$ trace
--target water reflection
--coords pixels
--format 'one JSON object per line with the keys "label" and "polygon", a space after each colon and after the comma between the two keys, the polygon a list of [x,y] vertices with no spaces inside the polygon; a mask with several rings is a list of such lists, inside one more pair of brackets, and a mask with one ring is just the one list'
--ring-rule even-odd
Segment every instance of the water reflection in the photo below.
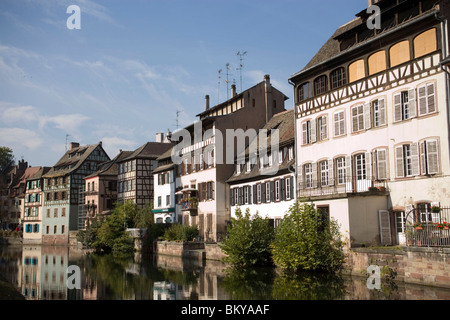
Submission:
{"label": "water reflection", "polygon": [[[380,290],[368,290],[365,278],[339,277],[314,273],[284,274],[272,268],[261,268],[244,271],[228,268],[220,262],[187,260],[172,256],[138,255],[127,257],[89,254],[61,246],[0,246],[0,273],[13,283],[25,298],[31,300],[124,300],[128,299],[145,300],[337,300],[376,300],[435,299],[450,300],[450,290],[429,287],[383,283]],[[71,265],[79,266],[81,273],[81,289],[68,289],[66,282],[69,276],[66,269]]]}

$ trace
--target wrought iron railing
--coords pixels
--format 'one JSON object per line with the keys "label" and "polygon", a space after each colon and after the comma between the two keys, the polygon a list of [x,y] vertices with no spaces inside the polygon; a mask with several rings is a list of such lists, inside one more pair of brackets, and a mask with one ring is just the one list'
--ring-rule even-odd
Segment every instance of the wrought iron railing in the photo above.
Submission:
{"label": "wrought iron railing", "polygon": [[439,228],[437,224],[433,223],[423,223],[421,227],[406,226],[406,238],[408,246],[417,246],[421,247],[426,246],[426,247],[433,246],[450,246],[450,228]]}
{"label": "wrought iron railing", "polygon": [[376,193],[388,191],[388,187],[387,182],[383,180],[379,180],[369,177],[362,177],[353,176],[349,177],[343,177],[338,179],[314,180],[310,180],[304,176],[303,179],[299,184],[298,193],[300,198],[305,197],[309,197],[341,194],[350,193],[354,193],[371,192]]}

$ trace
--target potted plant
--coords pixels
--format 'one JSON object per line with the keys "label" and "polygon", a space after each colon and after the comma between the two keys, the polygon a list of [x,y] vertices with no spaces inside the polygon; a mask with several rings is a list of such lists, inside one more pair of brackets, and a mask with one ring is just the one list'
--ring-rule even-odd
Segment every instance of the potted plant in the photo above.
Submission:
{"label": "potted plant", "polygon": [[444,221],[445,222],[440,223],[436,223],[436,227],[440,229],[448,230],[449,229],[449,225],[448,223]]}
{"label": "potted plant", "polygon": [[422,230],[423,228],[423,224],[419,222],[420,223],[416,223],[412,226],[417,230]]}
{"label": "potted plant", "polygon": [[434,213],[439,213],[441,211],[441,207],[438,205],[435,205],[431,206],[431,211]]}

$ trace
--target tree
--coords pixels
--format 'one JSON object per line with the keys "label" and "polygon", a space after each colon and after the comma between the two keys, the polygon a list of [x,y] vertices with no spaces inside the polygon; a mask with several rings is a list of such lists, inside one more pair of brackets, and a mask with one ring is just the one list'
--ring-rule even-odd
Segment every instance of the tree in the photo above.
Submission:
{"label": "tree", "polygon": [[9,165],[13,164],[14,160],[13,151],[8,147],[0,146],[0,172],[3,172]]}
{"label": "tree", "polygon": [[315,209],[313,204],[310,204],[297,202],[290,208],[288,213],[281,221],[277,229],[272,247],[274,263],[283,269],[293,271],[298,271],[302,270],[309,271],[328,271],[332,272],[341,270],[344,263],[344,255],[338,225],[336,221],[326,219]]}
{"label": "tree", "polygon": [[246,267],[267,265],[272,263],[270,246],[273,240],[274,232],[267,219],[260,217],[258,213],[252,217],[248,208],[243,216],[241,209],[237,207],[236,212],[236,218],[231,218],[231,224],[228,230],[228,237],[222,242],[221,247],[226,255],[225,261],[236,267]]}

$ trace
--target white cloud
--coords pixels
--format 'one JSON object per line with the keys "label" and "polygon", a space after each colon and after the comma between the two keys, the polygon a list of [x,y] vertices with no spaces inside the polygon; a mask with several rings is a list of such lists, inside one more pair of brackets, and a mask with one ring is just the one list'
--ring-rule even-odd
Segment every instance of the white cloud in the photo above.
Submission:
{"label": "white cloud", "polygon": [[42,128],[49,123],[54,123],[55,127],[69,132],[73,132],[77,131],[80,126],[86,121],[90,119],[90,118],[84,115],[78,114],[61,114],[63,115],[51,116],[44,116],[40,118],[39,123],[40,128]]}
{"label": "white cloud", "polygon": [[37,111],[35,107],[31,106],[13,106],[7,107],[13,104],[0,102],[0,118],[2,122],[8,124],[26,122],[24,123],[29,123],[35,121],[39,121],[39,116]]}
{"label": "white cloud", "polygon": [[0,144],[8,146],[9,145],[14,145],[17,149],[17,147],[22,148],[24,147],[28,149],[34,150],[40,147],[43,143],[43,139],[35,132],[27,129],[19,128],[0,128]]}

